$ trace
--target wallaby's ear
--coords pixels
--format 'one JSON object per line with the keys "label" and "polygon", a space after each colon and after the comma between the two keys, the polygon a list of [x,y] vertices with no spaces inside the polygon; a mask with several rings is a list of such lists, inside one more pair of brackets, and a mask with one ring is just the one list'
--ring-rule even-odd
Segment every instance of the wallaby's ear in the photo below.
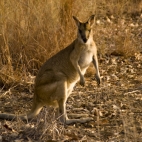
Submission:
{"label": "wallaby's ear", "polygon": [[74,15],[73,18],[74,19],[77,26],[81,25],[80,24],[80,22]]}
{"label": "wallaby's ear", "polygon": [[95,19],[95,15],[94,15],[90,16],[90,17],[88,21],[89,25],[92,27],[94,25]]}

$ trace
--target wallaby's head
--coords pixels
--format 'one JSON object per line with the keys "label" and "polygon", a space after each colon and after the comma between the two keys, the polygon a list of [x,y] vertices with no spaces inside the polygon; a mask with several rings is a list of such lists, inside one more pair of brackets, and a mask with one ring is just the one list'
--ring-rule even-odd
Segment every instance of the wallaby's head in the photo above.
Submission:
{"label": "wallaby's head", "polygon": [[78,28],[78,36],[79,40],[80,40],[84,43],[86,43],[90,37],[91,35],[92,37],[92,29],[94,22],[95,15],[91,15],[93,16],[89,16],[91,17],[87,20],[88,21],[84,23],[79,21],[76,17],[73,16],[73,18],[75,21]]}

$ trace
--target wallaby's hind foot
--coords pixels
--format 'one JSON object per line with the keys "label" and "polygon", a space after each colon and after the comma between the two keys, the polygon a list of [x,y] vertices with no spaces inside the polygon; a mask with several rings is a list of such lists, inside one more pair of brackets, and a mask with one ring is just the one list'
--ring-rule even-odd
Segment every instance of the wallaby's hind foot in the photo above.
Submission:
{"label": "wallaby's hind foot", "polygon": [[[61,115],[59,118],[59,119],[61,123],[69,125],[69,124],[80,123],[85,123],[93,120],[93,118],[89,117],[82,118],[78,118],[74,119],[75,118],[70,119],[67,117],[67,113],[66,115]],[[79,115],[78,113],[77,115],[75,114],[70,116],[80,117],[78,116],[82,117],[83,116],[89,116],[84,114]]]}
{"label": "wallaby's hind foot", "polygon": [[87,117],[89,118],[85,118],[75,119],[67,119],[66,122],[67,125],[77,123],[85,123],[93,120],[93,118],[91,118]]}

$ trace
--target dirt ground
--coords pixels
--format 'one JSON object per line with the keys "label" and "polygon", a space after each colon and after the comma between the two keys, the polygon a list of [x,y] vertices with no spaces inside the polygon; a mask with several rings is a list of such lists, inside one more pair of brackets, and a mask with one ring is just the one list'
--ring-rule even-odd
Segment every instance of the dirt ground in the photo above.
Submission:
{"label": "dirt ground", "polygon": [[[30,122],[23,122],[20,120],[14,121],[10,121],[0,120],[0,141],[5,142],[47,142],[51,141],[68,142],[141,142],[142,140],[142,74],[142,53],[134,55],[136,56],[132,58],[125,58],[122,56],[117,56],[103,57],[99,59],[100,65],[101,80],[102,80],[100,88],[97,86],[96,82],[93,78],[93,67],[90,69],[91,75],[86,76],[86,83],[85,87],[81,87],[78,83],[75,88],[67,103],[67,110],[68,114],[84,114],[84,116],[91,117],[94,119],[88,123],[82,124],[77,123],[73,125],[64,126],[54,119],[54,110],[52,109],[44,108],[42,112],[38,115],[36,119]],[[1,91],[0,104],[1,112],[6,112],[19,114],[29,110],[31,105],[33,94],[33,87],[31,87],[31,92],[27,89],[21,86],[21,88],[18,87],[12,88],[7,91]]]}

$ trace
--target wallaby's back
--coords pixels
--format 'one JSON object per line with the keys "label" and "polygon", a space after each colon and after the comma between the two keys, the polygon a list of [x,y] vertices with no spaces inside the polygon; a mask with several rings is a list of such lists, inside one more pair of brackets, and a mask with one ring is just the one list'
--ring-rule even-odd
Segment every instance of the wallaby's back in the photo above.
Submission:
{"label": "wallaby's back", "polygon": [[39,72],[36,78],[35,84],[36,86],[41,85],[45,83],[45,84],[49,82],[50,84],[53,80],[54,83],[54,81],[58,81],[58,76],[60,77],[61,75],[66,77],[70,82],[70,83],[75,80],[79,77],[79,75],[72,64],[70,59],[70,55],[71,53],[74,49],[75,42],[74,40],[71,44],[64,49],[59,52],[53,56],[44,63],[39,71]]}

